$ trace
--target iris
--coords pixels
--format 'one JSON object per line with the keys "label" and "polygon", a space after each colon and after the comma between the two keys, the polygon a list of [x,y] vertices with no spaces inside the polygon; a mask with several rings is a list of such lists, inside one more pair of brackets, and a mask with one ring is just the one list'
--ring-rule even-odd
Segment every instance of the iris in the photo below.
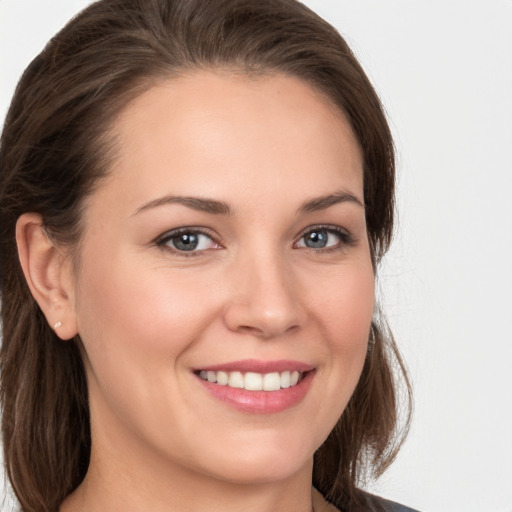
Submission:
{"label": "iris", "polygon": [[326,230],[315,230],[310,232],[303,236],[304,243],[307,247],[312,248],[325,248],[328,242],[328,238],[329,234]]}
{"label": "iris", "polygon": [[181,251],[190,251],[194,250],[198,247],[199,243],[199,238],[198,234],[194,233],[183,233],[172,238],[172,243],[175,248]]}

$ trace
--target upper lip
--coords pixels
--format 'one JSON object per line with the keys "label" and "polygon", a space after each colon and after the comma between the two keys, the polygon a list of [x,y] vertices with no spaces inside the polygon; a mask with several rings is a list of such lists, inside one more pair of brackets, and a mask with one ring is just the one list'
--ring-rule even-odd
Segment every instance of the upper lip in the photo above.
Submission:
{"label": "upper lip", "polygon": [[245,360],[234,361],[208,366],[196,368],[196,371],[204,370],[205,371],[222,371],[229,372],[234,371],[259,373],[263,374],[276,372],[293,371],[305,372],[313,370],[314,366],[303,362],[291,360],[278,360],[268,361],[253,359],[243,359]]}

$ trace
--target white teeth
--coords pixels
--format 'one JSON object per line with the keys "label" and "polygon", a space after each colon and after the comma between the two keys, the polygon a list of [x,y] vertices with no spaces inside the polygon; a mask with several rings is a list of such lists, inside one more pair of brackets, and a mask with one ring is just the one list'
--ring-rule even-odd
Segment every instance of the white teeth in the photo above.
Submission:
{"label": "white teeth", "polygon": [[290,387],[291,383],[291,378],[289,370],[281,373],[281,386],[282,388],[286,388]]}
{"label": "white teeth", "polygon": [[245,374],[244,381],[244,388],[247,390],[263,390],[263,378],[261,374],[249,372]]}
{"label": "white teeth", "polygon": [[245,375],[238,371],[229,372],[219,371],[205,371],[203,370],[199,372],[200,378],[207,381],[221,385],[225,385],[235,388],[244,388],[250,391],[274,391],[297,385],[301,375],[300,371],[293,371],[275,372],[263,374],[248,371]]}
{"label": "white teeth", "polygon": [[266,391],[270,391],[279,390],[281,386],[281,378],[279,373],[276,372],[274,373],[265,374],[263,378],[263,390]]}
{"label": "white teeth", "polygon": [[234,371],[236,372],[230,372],[229,374],[228,385],[229,387],[238,388],[244,388],[244,378],[242,373],[240,372]]}
{"label": "white teeth", "polygon": [[217,373],[217,384],[222,385],[227,385],[229,380],[229,375],[225,372],[220,371],[218,372]]}

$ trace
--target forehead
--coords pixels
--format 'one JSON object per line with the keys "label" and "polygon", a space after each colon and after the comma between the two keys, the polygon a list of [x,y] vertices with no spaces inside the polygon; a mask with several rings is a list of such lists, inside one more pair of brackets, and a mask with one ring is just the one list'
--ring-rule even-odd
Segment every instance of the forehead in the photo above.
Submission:
{"label": "forehead", "polygon": [[279,74],[253,77],[226,72],[204,70],[160,82],[131,102],[114,123],[113,132],[117,142],[117,154],[111,170],[111,179],[123,190],[126,201],[137,200],[141,195],[151,196],[158,192],[209,196],[231,194],[238,186],[240,198],[250,193],[252,197],[269,188],[303,196],[309,189],[312,196],[332,192],[334,188],[350,187],[362,194],[363,183],[362,160],[359,145],[348,122],[331,100],[304,81],[291,76]]}

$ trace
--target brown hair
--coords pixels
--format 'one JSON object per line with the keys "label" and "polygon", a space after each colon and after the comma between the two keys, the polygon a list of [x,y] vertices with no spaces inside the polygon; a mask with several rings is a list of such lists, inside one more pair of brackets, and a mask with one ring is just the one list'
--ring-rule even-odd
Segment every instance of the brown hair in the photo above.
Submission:
{"label": "brown hair", "polygon": [[[80,223],[84,200],[107,172],[114,154],[108,128],[128,102],[161,78],[176,76],[197,67],[231,67],[247,73],[287,73],[300,78],[327,94],[350,121],[364,154],[364,190],[367,226],[375,269],[388,247],[392,236],[394,203],[394,146],[379,99],[350,49],[335,29],[296,0],[102,0],[89,6],[55,36],[24,72],[8,112],[0,144],[0,271],[2,302],[3,342],[1,352],[1,379],[2,427],[7,474],[24,512],[56,512],[65,497],[79,485],[87,472],[91,444],[86,380],[80,352],[80,340],[63,344],[53,333],[29,291],[17,257],[15,223],[24,212],[39,212],[53,241],[75,247],[80,237]],[[394,341],[377,315],[372,323],[368,353],[360,380],[344,413],[330,435],[315,455],[313,480],[316,487],[339,507],[348,510],[362,498],[356,486],[367,467],[379,475],[394,458],[408,425],[410,408],[408,400],[403,428],[399,429],[397,375],[405,385],[406,398],[410,398],[410,386]]]}

